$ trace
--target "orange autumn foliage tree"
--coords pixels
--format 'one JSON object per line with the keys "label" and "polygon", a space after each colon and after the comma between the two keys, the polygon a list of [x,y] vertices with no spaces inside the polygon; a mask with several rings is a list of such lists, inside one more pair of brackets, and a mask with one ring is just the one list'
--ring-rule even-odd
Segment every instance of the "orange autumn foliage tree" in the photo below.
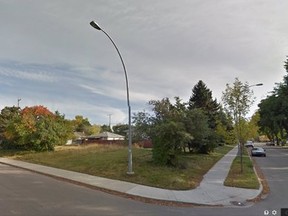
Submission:
{"label": "orange autumn foliage tree", "polygon": [[55,115],[45,107],[41,105],[37,105],[39,106],[27,107],[25,107],[21,112],[22,119],[22,123],[24,124],[27,129],[31,130],[31,132],[35,132],[36,130],[36,124],[37,122],[40,118],[51,117]]}
{"label": "orange autumn foliage tree", "polygon": [[5,130],[9,132],[10,140],[8,136],[4,141],[4,147],[16,149],[26,150],[45,151],[49,151],[54,150],[55,145],[61,145],[66,143],[66,141],[72,132],[72,128],[67,120],[65,120],[64,116],[60,115],[59,112],[53,113],[43,106],[39,105],[40,106],[26,107],[20,111],[15,120],[10,126],[10,127]]}
{"label": "orange autumn foliage tree", "polygon": [[41,105],[37,105],[39,106],[27,107],[25,107],[21,112],[22,115],[31,114],[33,114],[35,116],[54,116],[54,114],[45,107]]}

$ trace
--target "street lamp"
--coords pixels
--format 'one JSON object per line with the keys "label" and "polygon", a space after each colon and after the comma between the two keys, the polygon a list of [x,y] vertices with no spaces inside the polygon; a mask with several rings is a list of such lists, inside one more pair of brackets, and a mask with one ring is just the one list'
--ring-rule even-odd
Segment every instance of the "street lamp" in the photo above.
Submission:
{"label": "street lamp", "polygon": [[115,43],[112,39],[95,21],[91,21],[90,24],[92,27],[100,31],[101,31],[107,36],[114,46],[120,58],[123,68],[125,76],[126,84],[127,97],[128,113],[128,135],[128,170],[127,174],[134,174],[132,167],[132,148],[131,129],[131,109],[129,95],[129,89],[128,78],[126,68],[122,57],[118,48]]}
{"label": "street lamp", "polygon": [[262,86],[264,84],[262,83],[257,83],[259,84],[254,84],[247,87],[251,88],[250,87],[258,86]]}

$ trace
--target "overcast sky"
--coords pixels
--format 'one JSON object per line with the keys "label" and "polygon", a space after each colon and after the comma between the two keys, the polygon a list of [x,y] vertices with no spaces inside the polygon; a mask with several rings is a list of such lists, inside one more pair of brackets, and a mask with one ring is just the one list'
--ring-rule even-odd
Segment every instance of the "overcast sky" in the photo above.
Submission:
{"label": "overcast sky", "polygon": [[117,52],[105,34],[92,28],[89,24],[93,19],[114,39],[122,55],[127,69],[129,81],[132,112],[148,110],[147,102],[152,99],[172,98],[177,96],[188,102],[193,86],[201,79],[212,92],[214,97],[220,102],[226,83],[232,84],[237,76],[242,81],[250,84],[263,83],[263,87],[254,87],[256,103],[251,110],[257,109],[257,104],[273,89],[275,82],[280,82],[286,73],[283,67],[288,51],[288,0],[282,0],[172,0],[127,0],[123,1],[107,0],[0,0],[0,108],[17,105],[17,99],[21,98],[20,107],[39,105],[44,105],[53,111],[57,110],[71,120],[78,114],[87,117],[91,123],[108,124],[110,113],[112,124],[127,123],[127,104],[124,72]]}

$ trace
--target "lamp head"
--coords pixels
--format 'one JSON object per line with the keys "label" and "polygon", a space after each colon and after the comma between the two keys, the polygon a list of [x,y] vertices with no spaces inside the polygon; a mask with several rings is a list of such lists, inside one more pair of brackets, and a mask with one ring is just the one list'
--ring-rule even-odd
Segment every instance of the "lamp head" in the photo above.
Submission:
{"label": "lamp head", "polygon": [[91,21],[90,24],[91,26],[98,30],[101,30],[100,26],[94,21]]}

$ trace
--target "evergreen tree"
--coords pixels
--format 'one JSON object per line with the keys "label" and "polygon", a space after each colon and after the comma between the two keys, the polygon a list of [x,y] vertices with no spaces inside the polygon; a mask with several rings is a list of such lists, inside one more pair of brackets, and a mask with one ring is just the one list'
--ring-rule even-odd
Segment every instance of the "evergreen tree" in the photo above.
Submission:
{"label": "evergreen tree", "polygon": [[200,109],[207,115],[208,119],[209,126],[212,130],[216,128],[216,124],[217,114],[219,110],[220,106],[217,102],[217,99],[213,100],[211,90],[209,90],[205,84],[201,79],[194,87],[192,90],[192,95],[189,100],[188,104],[188,108],[189,110],[196,109]]}

